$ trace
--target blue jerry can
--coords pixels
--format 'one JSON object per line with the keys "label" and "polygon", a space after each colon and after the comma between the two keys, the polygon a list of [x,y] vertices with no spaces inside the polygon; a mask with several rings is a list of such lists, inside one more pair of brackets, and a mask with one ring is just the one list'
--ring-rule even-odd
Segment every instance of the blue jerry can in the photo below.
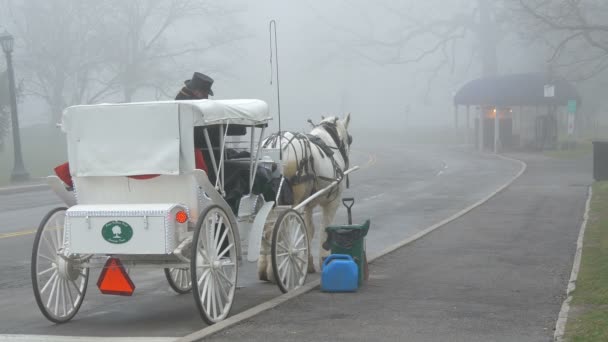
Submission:
{"label": "blue jerry can", "polygon": [[352,292],[357,291],[358,285],[358,267],[354,260],[350,255],[342,254],[332,254],[326,258],[323,264],[323,269],[321,279],[321,290],[327,292]]}

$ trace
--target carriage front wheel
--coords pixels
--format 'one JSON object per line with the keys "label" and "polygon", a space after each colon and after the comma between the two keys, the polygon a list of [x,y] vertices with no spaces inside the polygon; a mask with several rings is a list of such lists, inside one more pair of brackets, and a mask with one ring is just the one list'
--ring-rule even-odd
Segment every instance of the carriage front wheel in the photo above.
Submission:
{"label": "carriage front wheel", "polygon": [[213,205],[206,208],[201,214],[194,232],[191,262],[191,272],[192,286],[195,302],[204,321],[209,324],[214,324],[226,318],[231,310],[236,289],[237,281],[237,266],[236,243],[234,229],[230,222],[228,215],[220,206]]}
{"label": "carriage front wheel", "polygon": [[39,308],[45,317],[54,323],[63,323],[69,321],[78,311],[83,301],[87,286],[89,270],[80,266],[78,259],[62,257],[61,252],[63,244],[66,208],[56,208],[48,213],[43,219],[37,231],[34,242],[31,263],[31,276],[34,295]]}
{"label": "carriage front wheel", "polygon": [[292,209],[288,209],[280,214],[273,229],[271,249],[271,255],[274,277],[280,289],[283,293],[290,291],[302,286],[305,282],[308,268],[309,242],[305,223],[300,214],[296,211]]}

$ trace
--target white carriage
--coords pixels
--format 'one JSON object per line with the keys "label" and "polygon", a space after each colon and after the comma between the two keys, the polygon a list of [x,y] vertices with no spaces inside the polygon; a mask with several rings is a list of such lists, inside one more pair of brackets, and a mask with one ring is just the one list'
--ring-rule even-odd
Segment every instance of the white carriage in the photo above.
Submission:
{"label": "white carriage", "polygon": [[[77,312],[85,296],[90,267],[118,267],[125,268],[149,267],[163,269],[172,288],[179,293],[191,292],[204,321],[212,324],[227,318],[232,306],[237,284],[237,271],[243,257],[255,262],[259,256],[264,226],[272,225],[271,255],[275,278],[281,291],[286,292],[302,286],[307,277],[309,242],[304,221],[299,212],[305,203],[296,207],[280,206],[261,193],[253,194],[259,170],[264,170],[274,183],[282,177],[278,150],[262,150],[260,142],[270,119],[267,103],[259,100],[198,100],[76,106],[68,108],[63,114],[62,129],[66,133],[72,188],[55,175],[48,178],[51,187],[65,203],[66,207],[54,209],[41,222],[33,246],[31,270],[35,298],[43,314],[51,321],[61,323],[70,320]],[[230,181],[235,175],[248,189],[239,195],[238,204],[227,202]],[[244,151],[227,148],[229,137],[234,134],[250,139]],[[201,157],[209,172],[200,169]],[[312,196],[319,196],[336,183]],[[109,266],[109,259],[117,262]]]}

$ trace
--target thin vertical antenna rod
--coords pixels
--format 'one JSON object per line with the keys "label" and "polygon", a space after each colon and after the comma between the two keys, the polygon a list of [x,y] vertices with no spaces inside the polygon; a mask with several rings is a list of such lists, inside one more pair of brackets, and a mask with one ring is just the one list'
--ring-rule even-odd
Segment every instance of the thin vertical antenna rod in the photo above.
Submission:
{"label": "thin vertical antenna rod", "polygon": [[274,19],[269,22],[270,46],[270,56],[271,78],[270,83],[272,86],[273,76],[273,56],[272,35],[274,31],[274,53],[276,61],[276,81],[278,112],[278,122],[279,126],[278,139],[279,144],[280,158],[282,163],[282,148],[281,144],[282,140],[281,114],[280,95],[279,69],[278,47],[276,27],[276,22]]}

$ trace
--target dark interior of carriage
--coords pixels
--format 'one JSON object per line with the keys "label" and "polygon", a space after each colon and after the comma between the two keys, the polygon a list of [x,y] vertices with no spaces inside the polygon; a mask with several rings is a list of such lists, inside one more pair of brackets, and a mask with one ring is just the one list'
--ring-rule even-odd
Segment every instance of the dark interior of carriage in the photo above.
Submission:
{"label": "dark interior of carriage", "polygon": [[[225,199],[231,207],[235,214],[238,212],[238,207],[241,197],[249,193],[249,176],[251,165],[250,158],[251,154],[248,150],[238,149],[231,146],[226,146],[225,149],[224,189],[226,193]],[[201,150],[206,165],[208,170],[208,176],[211,183],[215,184],[217,176],[213,167],[211,148],[215,158],[215,162],[218,167],[221,153],[220,134],[221,125],[212,125],[203,127],[195,127],[194,132],[194,140],[195,148]],[[253,194],[262,194],[266,201],[274,200],[280,179],[273,179],[271,170],[262,165],[258,165],[255,180],[254,178]],[[227,134],[225,130],[221,132],[229,137],[237,137],[247,135],[247,128],[250,126],[236,125],[229,125]],[[211,146],[207,146],[204,135],[204,128],[207,128]]]}

